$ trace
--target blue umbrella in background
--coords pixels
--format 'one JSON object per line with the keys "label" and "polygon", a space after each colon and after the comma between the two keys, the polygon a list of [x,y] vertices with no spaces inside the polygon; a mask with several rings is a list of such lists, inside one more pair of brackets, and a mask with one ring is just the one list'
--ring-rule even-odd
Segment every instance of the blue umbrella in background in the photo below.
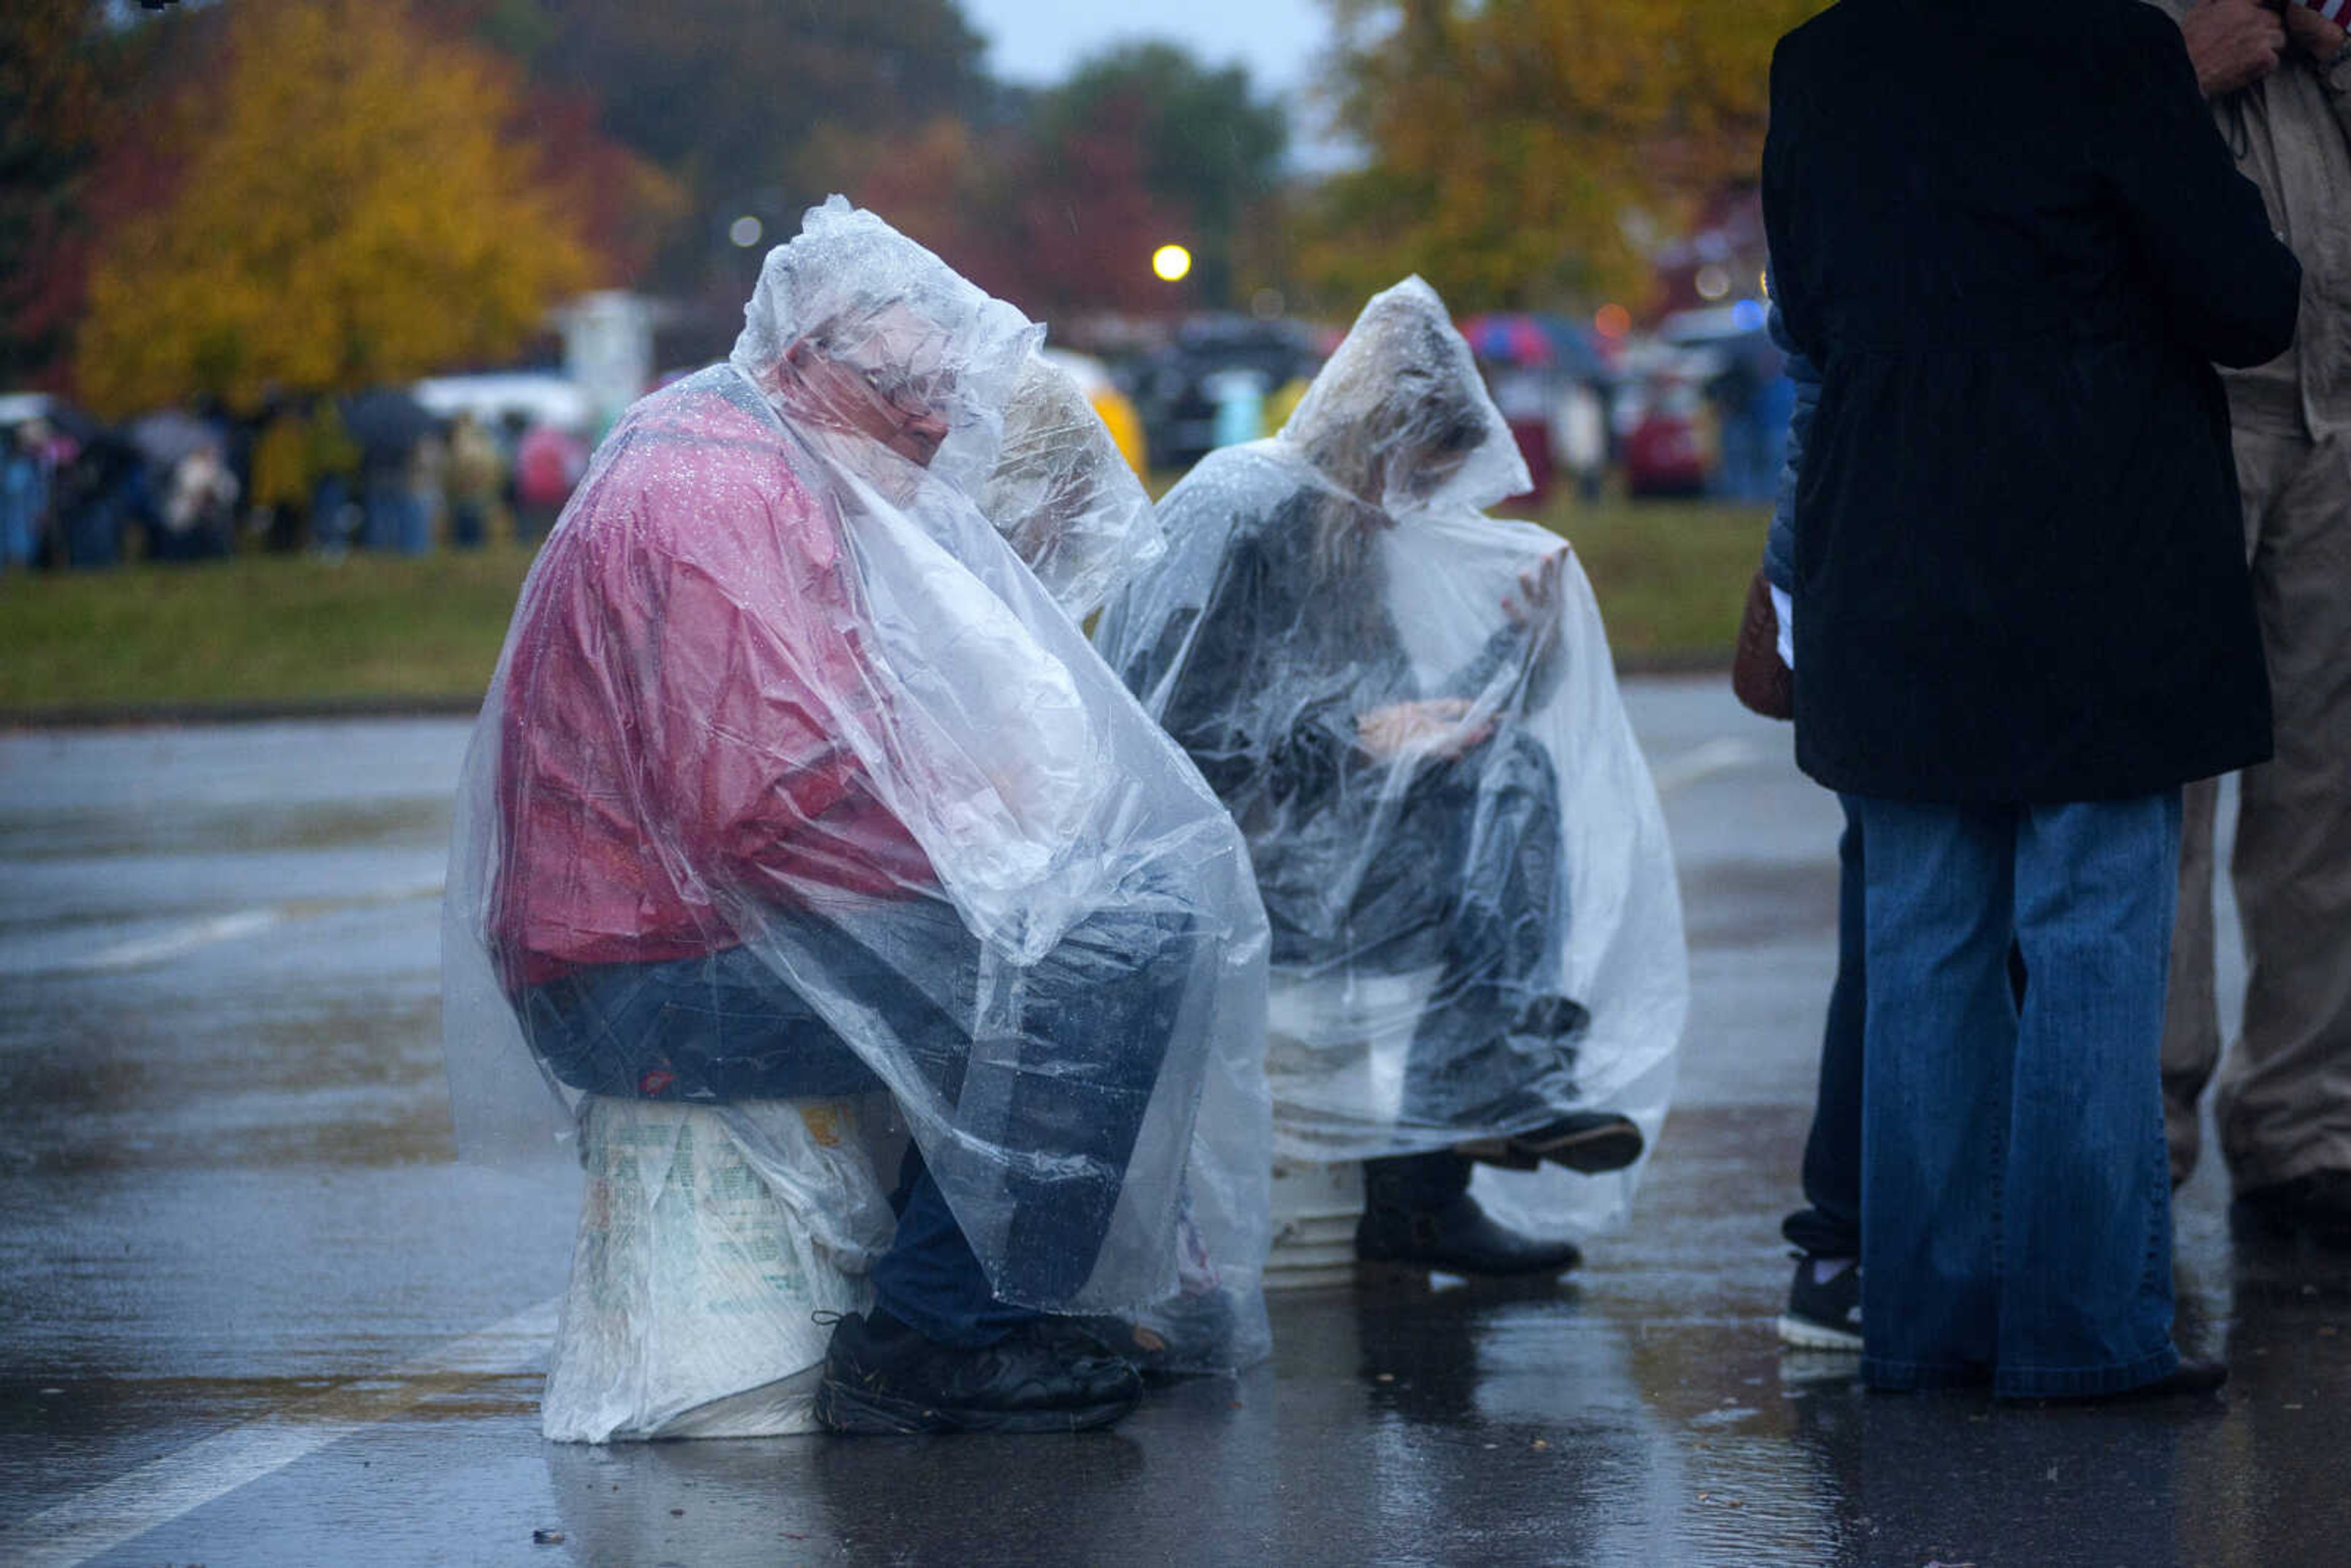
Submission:
{"label": "blue umbrella in background", "polygon": [[1558,357],[1553,339],[1539,319],[1530,314],[1514,312],[1485,312],[1457,322],[1457,327],[1481,361],[1543,370],[1552,367]]}
{"label": "blue umbrella in background", "polygon": [[1479,358],[1486,363],[1551,371],[1575,380],[1604,382],[1612,379],[1612,371],[1584,326],[1567,318],[1545,313],[1481,312],[1456,324]]}

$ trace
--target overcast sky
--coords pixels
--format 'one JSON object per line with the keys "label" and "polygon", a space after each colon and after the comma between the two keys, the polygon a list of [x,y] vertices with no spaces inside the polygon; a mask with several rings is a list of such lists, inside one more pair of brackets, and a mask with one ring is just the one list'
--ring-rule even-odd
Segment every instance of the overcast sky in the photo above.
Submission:
{"label": "overcast sky", "polygon": [[1074,64],[1113,44],[1146,37],[1170,38],[1211,65],[1244,63],[1259,90],[1290,90],[1301,87],[1329,37],[1329,18],[1320,0],[1151,0],[1138,6],[1115,0],[961,0],[961,7],[973,27],[989,40],[988,66],[1000,78],[1030,85],[1047,85],[1063,78]]}

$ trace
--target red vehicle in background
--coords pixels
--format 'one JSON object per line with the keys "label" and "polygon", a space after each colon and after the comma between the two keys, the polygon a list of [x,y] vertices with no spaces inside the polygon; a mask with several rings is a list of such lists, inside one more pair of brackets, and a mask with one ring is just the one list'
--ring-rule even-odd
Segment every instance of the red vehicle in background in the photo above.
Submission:
{"label": "red vehicle in background", "polygon": [[1705,494],[1717,462],[1717,445],[1712,428],[1712,413],[1696,382],[1669,373],[1651,380],[1624,442],[1624,459],[1627,494],[1634,497],[1692,497]]}

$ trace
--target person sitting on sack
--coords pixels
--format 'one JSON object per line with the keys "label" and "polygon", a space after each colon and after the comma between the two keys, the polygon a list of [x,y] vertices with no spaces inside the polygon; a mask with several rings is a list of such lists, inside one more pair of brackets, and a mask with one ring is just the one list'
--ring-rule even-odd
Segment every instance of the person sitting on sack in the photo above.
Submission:
{"label": "person sitting on sack", "polygon": [[[1369,1159],[1360,1258],[1470,1274],[1558,1273],[1579,1257],[1554,1222],[1574,1183],[1517,1202],[1539,1236],[1502,1222],[1471,1194],[1472,1161],[1597,1175],[1632,1166],[1662,1113],[1687,995],[1678,904],[1657,801],[1623,714],[1590,589],[1562,540],[1532,525],[1491,519],[1481,508],[1528,487],[1524,462],[1435,291],[1415,277],[1374,297],[1277,437],[1211,454],[1160,503],[1170,553],[1113,603],[1097,633],[1111,663],[1198,765],[1247,835],[1272,932],[1277,1041],[1270,1062],[1280,1151],[1301,1160]],[[1357,1006],[1385,979],[1427,980],[1427,994]]]}
{"label": "person sitting on sack", "polygon": [[[610,434],[528,579],[470,763],[453,894],[535,1056],[567,1092],[716,1103],[890,1092],[911,1132],[893,1239],[871,1272],[875,1306],[836,1325],[816,1407],[839,1432],[1081,1429],[1117,1420],[1139,1397],[1137,1372],[1072,1321],[1214,1290],[1226,1305],[1209,1360],[1261,1351],[1267,1112],[1259,1062],[1265,938],[1242,845],[1217,800],[1095,656],[1071,618],[1147,540],[1148,502],[1114,457],[1036,441],[1035,406],[1066,406],[1032,361],[1040,330],[877,218],[836,198],[768,257],[731,360],[640,401]],[[1032,513],[1006,522],[1073,602],[1060,604],[979,509],[989,476]],[[1023,462],[996,466],[1008,402],[1025,376],[1031,390]],[[494,1018],[452,1018],[452,1052],[470,1031],[508,1050]]]}

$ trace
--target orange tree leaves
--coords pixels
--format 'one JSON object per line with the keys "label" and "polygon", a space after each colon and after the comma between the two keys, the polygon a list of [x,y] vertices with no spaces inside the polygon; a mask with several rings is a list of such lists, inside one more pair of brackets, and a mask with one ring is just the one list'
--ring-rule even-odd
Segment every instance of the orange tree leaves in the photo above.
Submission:
{"label": "orange tree leaves", "polygon": [[1411,270],[1424,273],[1458,309],[1541,307],[1641,291],[1649,270],[1636,238],[1646,221],[1668,231],[1723,183],[1751,177],[1761,152],[1771,46],[1783,31],[1825,6],[1826,0],[1755,0],[1735,6],[1668,5],[1655,0],[1330,0],[1339,41],[1325,78],[1340,125],[1365,149],[1367,163],[1329,180],[1315,204],[1301,266],[1337,296],[1358,297]]}
{"label": "orange tree leaves", "polygon": [[97,256],[76,361],[81,394],[97,410],[116,413],[205,394],[250,410],[272,390],[319,392],[349,389],[507,354],[539,329],[549,304],[595,276],[578,221],[543,174],[541,149],[516,131],[517,97],[508,68],[482,48],[437,33],[400,0],[238,0],[214,43],[221,52],[172,103],[165,119],[184,153],[171,199],[129,215],[107,235]]}

